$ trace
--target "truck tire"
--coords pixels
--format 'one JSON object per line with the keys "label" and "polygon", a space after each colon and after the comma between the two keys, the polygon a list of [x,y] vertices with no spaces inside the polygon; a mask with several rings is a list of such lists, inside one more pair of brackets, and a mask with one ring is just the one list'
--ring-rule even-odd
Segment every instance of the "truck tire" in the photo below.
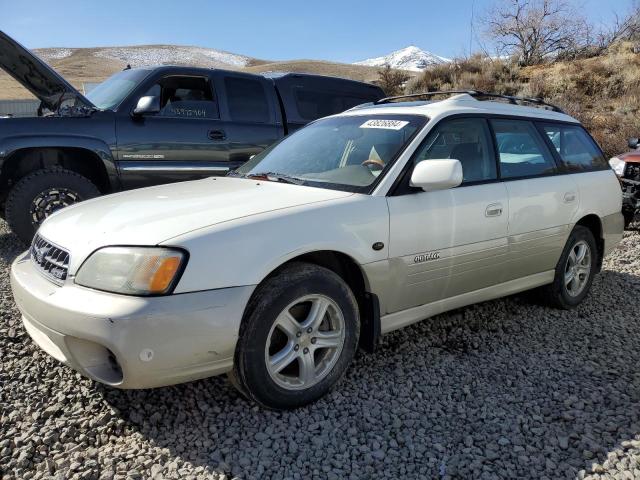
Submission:
{"label": "truck tire", "polygon": [[231,377],[232,383],[245,396],[264,407],[275,409],[291,409],[300,407],[316,400],[325,394],[340,380],[354,357],[358,343],[360,325],[357,301],[347,284],[334,272],[316,265],[299,262],[286,266],[259,286],[250,301],[241,324]]}
{"label": "truck tire", "polygon": [[570,234],[556,267],[554,281],[540,290],[540,297],[546,305],[565,310],[573,309],[583,301],[589,291],[597,269],[599,255],[594,237],[590,229],[580,225],[576,225]]}
{"label": "truck tire", "polygon": [[35,232],[45,218],[61,208],[101,195],[98,188],[88,179],[77,173],[58,166],[53,166],[30,173],[18,181],[9,192],[5,205],[5,219],[13,231],[24,243],[30,243]]}

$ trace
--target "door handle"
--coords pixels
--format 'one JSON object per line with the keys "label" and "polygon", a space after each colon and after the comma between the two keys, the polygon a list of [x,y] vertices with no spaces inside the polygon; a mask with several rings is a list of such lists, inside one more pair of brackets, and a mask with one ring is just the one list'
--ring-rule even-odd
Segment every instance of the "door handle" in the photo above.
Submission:
{"label": "door handle", "polygon": [[208,133],[208,138],[211,140],[217,141],[224,140],[226,139],[226,135],[224,131],[222,130],[209,130]]}
{"label": "door handle", "polygon": [[574,192],[566,192],[564,195],[564,202],[566,203],[570,203],[576,200],[576,193]]}
{"label": "door handle", "polygon": [[501,203],[495,203],[487,206],[485,212],[485,216],[488,217],[494,217],[499,216],[501,215],[503,211],[503,207]]}

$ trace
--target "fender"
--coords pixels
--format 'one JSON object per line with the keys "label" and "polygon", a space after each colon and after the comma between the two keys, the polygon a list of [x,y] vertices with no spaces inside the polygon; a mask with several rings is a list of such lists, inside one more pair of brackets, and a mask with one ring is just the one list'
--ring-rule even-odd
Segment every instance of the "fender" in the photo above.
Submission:
{"label": "fender", "polygon": [[61,147],[80,148],[88,150],[96,154],[104,166],[107,174],[112,191],[118,191],[121,187],[118,168],[110,147],[104,140],[94,137],[79,135],[63,135],[55,134],[51,135],[29,134],[24,135],[14,135],[0,139],[0,176],[4,167],[4,162],[12,156],[17,151],[26,148],[57,148]]}

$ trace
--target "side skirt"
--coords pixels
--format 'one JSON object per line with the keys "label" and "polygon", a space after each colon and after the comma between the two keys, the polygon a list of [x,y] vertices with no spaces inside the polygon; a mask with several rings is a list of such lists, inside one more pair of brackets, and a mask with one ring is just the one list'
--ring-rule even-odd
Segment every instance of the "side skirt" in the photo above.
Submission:
{"label": "side skirt", "polygon": [[416,307],[386,315],[381,317],[381,328],[382,334],[398,329],[444,312],[469,305],[510,295],[547,284],[552,283],[555,273],[552,269],[548,271],[539,273],[459,295]]}

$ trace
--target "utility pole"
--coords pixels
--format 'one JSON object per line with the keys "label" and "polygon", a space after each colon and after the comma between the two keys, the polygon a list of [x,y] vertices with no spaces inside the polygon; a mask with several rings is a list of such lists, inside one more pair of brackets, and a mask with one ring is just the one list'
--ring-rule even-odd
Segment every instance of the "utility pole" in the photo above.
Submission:
{"label": "utility pole", "polygon": [[474,25],[474,8],[475,0],[472,0],[471,7],[470,27],[469,46],[469,58],[472,54],[473,35]]}

